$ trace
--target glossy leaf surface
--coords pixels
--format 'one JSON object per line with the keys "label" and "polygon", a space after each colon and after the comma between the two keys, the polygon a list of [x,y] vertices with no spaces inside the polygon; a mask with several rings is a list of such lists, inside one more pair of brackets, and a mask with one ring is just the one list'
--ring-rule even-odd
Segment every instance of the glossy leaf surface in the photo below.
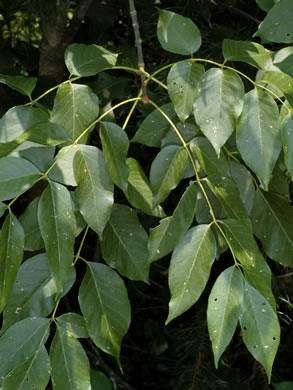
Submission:
{"label": "glossy leaf surface", "polygon": [[72,145],[61,148],[56,156],[57,162],[53,168],[49,173],[49,178],[62,184],[67,185],[73,186],[77,186],[77,183],[75,177],[73,165],[74,157],[76,153],[79,149],[79,146],[72,147]]}

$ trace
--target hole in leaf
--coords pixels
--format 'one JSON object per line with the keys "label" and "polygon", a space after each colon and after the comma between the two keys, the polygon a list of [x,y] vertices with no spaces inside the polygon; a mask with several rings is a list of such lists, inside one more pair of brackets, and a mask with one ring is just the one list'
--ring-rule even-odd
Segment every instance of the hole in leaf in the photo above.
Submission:
{"label": "hole in leaf", "polygon": [[254,345],[253,348],[256,349],[257,347],[257,345]]}
{"label": "hole in leaf", "polygon": [[287,33],[286,36],[288,37],[292,34],[289,33]]}
{"label": "hole in leaf", "polygon": [[243,328],[246,332],[247,328],[245,325]]}
{"label": "hole in leaf", "polygon": [[214,301],[217,301],[218,299],[219,298],[215,298]]}
{"label": "hole in leaf", "polygon": [[266,302],[263,302],[262,305],[265,306],[266,304]]}
{"label": "hole in leaf", "polygon": [[273,341],[277,340],[277,339],[274,335],[272,339],[275,340]]}

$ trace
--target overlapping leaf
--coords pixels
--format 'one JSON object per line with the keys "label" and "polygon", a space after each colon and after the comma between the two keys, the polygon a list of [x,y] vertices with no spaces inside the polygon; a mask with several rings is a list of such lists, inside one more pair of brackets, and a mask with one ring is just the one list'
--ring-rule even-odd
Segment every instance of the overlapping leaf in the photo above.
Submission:
{"label": "overlapping leaf", "polygon": [[220,201],[208,187],[207,183],[203,182],[202,181],[202,185],[209,200],[210,205],[212,206],[212,210],[210,210],[210,206],[207,202],[206,198],[201,189],[198,185],[197,205],[196,212],[196,219],[199,224],[205,224],[209,223],[213,221],[212,211],[217,219],[223,219],[227,217],[224,207]]}
{"label": "overlapping leaf", "polygon": [[282,140],[283,144],[284,156],[285,163],[292,180],[293,180],[293,121],[290,114],[288,114],[285,118],[282,123]]}
{"label": "overlapping leaf", "polygon": [[79,149],[79,146],[70,146],[72,145],[61,148],[56,157],[57,162],[49,173],[49,178],[62,184],[67,185],[73,186],[77,186],[77,183],[75,177],[73,165],[74,157],[76,153]]}
{"label": "overlapping leaf", "polygon": [[58,324],[59,329],[63,329],[69,335],[76,338],[88,338],[89,336],[87,331],[85,319],[81,316],[75,313],[66,313],[56,318],[56,320]]}
{"label": "overlapping leaf", "polygon": [[29,97],[31,97],[31,93],[32,93],[36,85],[37,79],[36,77],[26,77],[18,75],[12,75],[14,76],[0,74],[0,83],[6,84],[8,86]]}
{"label": "overlapping leaf", "polygon": [[207,71],[203,76],[199,84],[199,91],[194,106],[194,113],[196,122],[204,134],[210,141],[219,156],[220,150],[235,129],[236,121],[241,112],[243,103],[244,89],[242,82],[238,75],[234,71],[212,68]]}
{"label": "overlapping leaf", "polygon": [[27,130],[27,136],[30,141],[44,145],[55,146],[65,142],[69,140],[69,137],[67,133],[64,128],[55,123],[49,122],[46,122],[35,125]]}
{"label": "overlapping leaf", "polygon": [[[262,81],[270,84],[278,90],[282,92],[287,100],[290,104],[292,107],[293,105],[293,78],[287,74],[279,71],[275,71],[271,70],[273,71],[267,71],[264,75]],[[273,91],[274,92],[274,88],[271,88]]]}
{"label": "overlapping leaf", "polygon": [[79,293],[79,301],[82,312],[87,323],[88,333],[95,344],[105,352],[115,357],[120,366],[120,344],[130,325],[130,305],[127,294],[127,291],[122,280],[114,270],[107,266],[100,263],[94,263],[88,262],[88,266],[86,274],[82,282]]}
{"label": "overlapping leaf", "polygon": [[44,248],[44,242],[41,235],[39,226],[37,213],[39,197],[37,197],[30,203],[28,205],[24,213],[20,217],[19,219],[24,229],[25,238],[24,247],[25,250],[33,251],[38,250]]}
{"label": "overlapping leaf", "polygon": [[274,53],[273,58],[272,56],[273,65],[270,70],[280,70],[285,73],[292,77],[293,77],[293,47],[291,46],[287,46],[289,47],[285,47]]}

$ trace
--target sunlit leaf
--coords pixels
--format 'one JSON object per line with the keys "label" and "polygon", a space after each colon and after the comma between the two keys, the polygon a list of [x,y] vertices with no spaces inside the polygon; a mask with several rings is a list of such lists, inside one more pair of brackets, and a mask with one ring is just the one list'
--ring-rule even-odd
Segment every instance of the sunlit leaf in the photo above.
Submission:
{"label": "sunlit leaf", "polygon": [[293,77],[293,47],[291,46],[287,46],[289,47],[285,47],[278,51],[274,53],[273,57],[272,57],[274,69],[271,68],[271,70],[280,70],[285,73],[292,77]]}
{"label": "sunlit leaf", "polygon": [[287,74],[279,71],[266,71],[262,80],[262,82],[268,83],[274,87],[274,88],[270,88],[268,89],[272,89],[276,88],[283,93],[285,97],[288,101],[291,106],[293,106],[293,78]]}
{"label": "sunlit leaf", "polygon": [[0,74],[0,83],[6,84],[8,86],[29,97],[30,97],[36,85],[37,79],[36,77],[26,77],[18,75],[12,75],[14,76]]}
{"label": "sunlit leaf", "polygon": [[53,146],[58,145],[64,142],[69,140],[69,137],[67,133],[64,128],[55,123],[48,122],[44,122],[36,125],[28,129],[27,134],[29,140],[33,142],[45,145]]}
{"label": "sunlit leaf", "polygon": [[59,328],[61,328],[65,331],[66,331],[68,335],[77,338],[88,338],[89,336],[87,331],[85,319],[81,316],[75,313],[66,313],[56,318],[57,323]]}
{"label": "sunlit leaf", "polygon": [[79,146],[71,147],[73,146],[68,146],[61,148],[56,157],[57,162],[49,173],[49,178],[62,184],[67,185],[73,186],[77,186],[77,184],[74,173],[73,163],[75,154],[79,150]]}

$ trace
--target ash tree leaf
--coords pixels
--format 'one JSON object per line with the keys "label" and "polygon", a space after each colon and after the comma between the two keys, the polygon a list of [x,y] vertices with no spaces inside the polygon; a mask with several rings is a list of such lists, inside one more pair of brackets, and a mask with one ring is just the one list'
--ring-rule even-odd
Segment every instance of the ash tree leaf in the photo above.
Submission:
{"label": "ash tree leaf", "polygon": [[55,153],[55,147],[51,146],[47,146],[35,143],[30,141],[26,141],[15,150],[10,156],[20,157],[25,159],[29,161],[38,168],[41,172],[45,172],[53,162]]}
{"label": "ash tree leaf", "polygon": [[[61,126],[65,129],[71,140],[77,139],[85,129],[89,127],[92,122],[96,119],[99,113],[99,99],[88,86],[84,85],[67,83],[68,84],[61,84],[57,91],[51,116],[51,122],[55,123]],[[87,134],[79,140],[81,143],[87,139]]]}
{"label": "ash tree leaf", "polygon": [[290,114],[288,114],[285,118],[282,123],[282,128],[281,132],[283,145],[285,163],[291,178],[293,181],[293,122],[292,118]]}
{"label": "ash tree leaf", "polygon": [[[199,132],[199,129],[191,118],[190,121],[185,122],[184,124],[180,122],[175,122],[175,125],[185,142],[188,143],[195,137],[196,137]],[[171,127],[162,140],[161,144],[161,148],[163,148],[167,146],[174,145],[182,146],[182,142],[172,127]]]}
{"label": "ash tree leaf", "polygon": [[132,280],[148,281],[147,252],[147,235],[145,231],[142,227],[133,209],[123,205],[119,205],[115,204],[113,208],[111,216],[103,234],[103,238],[101,245],[102,255],[108,265],[118,270],[120,274],[127,277]]}
{"label": "ash tree leaf", "polygon": [[10,157],[6,157],[0,158],[0,200],[7,200],[20,195],[29,189],[42,175],[38,169],[32,163],[27,160],[23,158],[8,156]]}
{"label": "ash tree leaf", "polygon": [[12,75],[14,76],[0,74],[0,83],[2,83],[10,87],[11,88],[16,90],[22,94],[31,97],[31,93],[32,93],[35,87],[37,82],[37,78],[35,77],[26,77],[18,75]]}
{"label": "ash tree leaf", "polygon": [[57,161],[54,167],[49,173],[49,178],[54,181],[56,181],[64,185],[77,186],[77,183],[75,177],[73,163],[75,154],[79,150],[79,146],[75,146],[69,145],[61,148],[56,156],[55,161]]}
{"label": "ash tree leaf", "polygon": [[247,166],[253,170],[262,182],[265,188],[267,188],[272,174],[273,169],[281,151],[280,123],[279,116],[279,111],[277,105],[272,97],[266,92],[255,89],[246,94],[244,98],[244,104],[242,113],[237,128],[237,146],[242,157]]}
{"label": "ash tree leaf", "polygon": [[24,390],[44,390],[47,386],[50,378],[51,370],[51,366],[49,357],[46,349],[43,344],[35,351],[33,357],[26,361],[22,364],[10,372],[4,379],[2,386],[2,390],[9,390],[13,389]]}
{"label": "ash tree leaf", "polygon": [[3,378],[14,369],[22,364],[27,360],[33,357],[40,345],[46,342],[49,332],[48,332],[50,323],[49,319],[38,317],[30,317],[16,323],[11,326],[0,338],[0,354],[1,358],[0,365],[0,384]]}
{"label": "ash tree leaf", "polygon": [[242,274],[233,266],[223,271],[217,279],[211,291],[208,302],[207,317],[209,336],[212,343],[215,365],[218,369],[218,363],[221,356],[230,342],[236,329],[241,311],[241,309],[243,298],[244,286]]}
{"label": "ash tree leaf", "polygon": [[239,261],[243,269],[246,281],[260,292],[269,302],[275,311],[276,306],[275,299],[271,287],[271,270],[259,249],[253,236],[251,228],[239,221],[231,219],[227,219],[222,222],[224,231],[234,254]]}
{"label": "ash tree leaf", "polygon": [[171,294],[171,299],[169,303],[169,313],[166,324],[189,309],[199,298],[205,287],[209,277],[211,268],[216,256],[216,242],[210,225],[199,225],[190,229],[182,238],[173,252],[169,269],[168,278],[169,286]]}
{"label": "ash tree leaf", "polygon": [[197,192],[196,186],[192,183],[186,190],[179,201],[177,206],[174,211],[172,216],[162,219],[159,225],[150,229],[150,233],[148,241],[148,250],[149,254],[148,259],[149,264],[165,256],[173,250],[177,245],[181,238],[186,232],[192,223],[193,221],[196,208]]}
{"label": "ash tree leaf", "polygon": [[106,353],[114,356],[120,367],[120,347],[121,341],[129,328],[131,312],[126,288],[122,280],[114,270],[107,266],[100,263],[96,263],[88,262],[88,267],[84,278],[81,285],[78,298],[81,310],[86,321],[89,335],[95,344]]}
{"label": "ash tree leaf", "polygon": [[[139,127],[135,135],[131,141],[134,142],[143,144],[147,146],[154,147],[160,147],[162,140],[170,128],[170,124],[162,114],[156,109],[148,115],[143,121]],[[170,103],[162,106],[160,108],[173,122],[176,118],[176,114],[173,105]]]}
{"label": "ash tree leaf", "polygon": [[243,341],[249,351],[257,361],[261,363],[265,370],[270,383],[272,366],[280,341],[280,327],[277,315],[268,302],[257,290],[246,282],[244,292],[244,297],[242,307],[242,312],[240,316],[240,322],[242,333]]}
{"label": "ash tree leaf", "polygon": [[41,235],[38,219],[38,212],[37,214],[38,207],[39,197],[32,200],[34,201],[29,203],[24,212],[19,219],[24,229],[25,240],[24,243],[24,249],[27,251],[33,251],[38,250],[44,248],[44,242]]}
{"label": "ash tree leaf", "polygon": [[75,197],[81,214],[88,225],[101,237],[104,229],[110,217],[113,204],[113,184],[107,171],[106,164],[103,153],[97,148],[92,146],[80,145],[73,162],[75,176],[78,186],[75,191]]}
{"label": "ash tree leaf", "polygon": [[287,100],[292,107],[293,105],[293,78],[287,74],[279,71],[266,71],[261,81],[269,84],[273,87],[272,89],[274,93],[274,86],[278,90],[282,92]]}
{"label": "ash tree leaf", "polygon": [[225,176],[230,176],[229,168],[228,163],[226,158],[222,152],[220,153],[219,158],[214,149],[209,141],[204,137],[195,137],[190,143],[190,148],[194,156],[197,160],[200,166],[205,172],[207,174],[211,174],[211,175],[215,174]]}
{"label": "ash tree leaf", "polygon": [[2,202],[0,202],[0,217],[2,217],[5,212],[6,208],[6,204],[5,204]]}
{"label": "ash tree leaf", "polygon": [[59,328],[62,328],[70,337],[70,335],[75,338],[88,338],[89,336],[87,331],[85,319],[82,316],[75,313],[66,313],[56,318],[57,323]]}
{"label": "ash tree leaf", "polygon": [[159,17],[157,28],[157,36],[161,46],[165,50],[173,53],[192,56],[200,47],[202,42],[200,32],[198,28],[191,19],[182,16],[176,13],[166,10],[158,9]]}
{"label": "ash tree leaf", "polygon": [[253,35],[261,38],[271,42],[286,43],[293,43],[293,30],[292,21],[293,5],[291,0],[283,0],[276,3],[269,11],[265,18],[259,26],[257,32]]}
{"label": "ash tree leaf", "polygon": [[41,123],[33,126],[27,130],[28,140],[40,144],[44,145],[55,146],[65,142],[69,140],[69,137],[67,133],[64,128],[55,123],[49,122],[44,122],[46,123]]}
{"label": "ash tree leaf", "polygon": [[293,208],[283,196],[274,193],[257,190],[255,198],[254,205],[251,215],[254,232],[256,236],[261,242],[267,256],[285,266],[293,267]]}
{"label": "ash tree leaf", "polygon": [[0,267],[1,271],[0,276],[0,312],[2,312],[6,304],[7,300],[13,289],[18,269],[23,258],[24,244],[24,232],[21,224],[11,211],[10,211],[3,224],[0,233]]}
{"label": "ash tree leaf", "polygon": [[111,52],[100,46],[92,44],[93,45],[89,45],[78,43],[73,43],[67,47],[64,55],[66,67],[70,73],[70,75],[86,77],[95,75],[100,72],[106,69],[112,68],[116,63],[118,55]]}
{"label": "ash tree leaf", "polygon": [[88,358],[83,348],[78,340],[59,326],[57,321],[57,329],[50,348],[50,359],[52,367],[52,377],[53,389],[56,390],[91,389],[90,380],[90,367]]}
{"label": "ash tree leaf", "polygon": [[50,181],[48,186],[43,192],[40,198],[38,206],[38,218],[41,234],[45,244],[48,266],[51,272],[53,278],[56,284],[58,293],[62,293],[65,282],[70,272],[74,255],[74,247],[76,227],[76,223],[71,196],[69,191],[65,187],[60,184]]}
{"label": "ash tree leaf", "polygon": [[259,7],[263,10],[267,12],[268,11],[279,1],[281,0],[256,0],[257,3]]}
{"label": "ash tree leaf", "polygon": [[91,385],[93,390],[113,390],[112,384],[109,378],[103,373],[99,371],[91,369],[90,373],[91,377]]}
{"label": "ash tree leaf", "polygon": [[270,65],[273,52],[267,49],[261,45],[257,43],[248,41],[243,41],[227,39],[224,39],[222,47],[223,56],[226,62],[229,61],[239,61],[247,63],[259,69],[268,70]]}
{"label": "ash tree leaf", "polygon": [[153,161],[151,166],[150,173],[150,183],[152,188],[153,194],[153,206],[155,207],[166,199],[171,191],[176,187],[182,178],[184,170],[186,166],[188,156],[186,151],[183,147],[179,147],[175,145],[171,146],[168,146],[162,149],[157,155]]}
{"label": "ash tree leaf", "polygon": [[175,111],[182,123],[185,123],[186,119],[190,116],[196,96],[196,87],[201,77],[204,73],[205,69],[201,64],[193,64],[185,61],[181,61],[173,65],[169,72],[167,79],[167,83],[168,91],[170,98],[174,106]]}
{"label": "ash tree leaf", "polygon": [[272,57],[273,65],[274,66],[269,69],[274,70],[280,70],[286,74],[292,77],[293,77],[293,48],[292,46],[288,46],[274,53]]}
{"label": "ash tree leaf", "polygon": [[243,84],[240,78],[234,71],[212,68],[207,71],[202,77],[199,83],[198,95],[194,104],[194,112],[195,120],[203,133],[212,144],[218,156],[222,147],[235,129],[237,119],[241,112],[243,103],[244,89]]}
{"label": "ash tree leaf", "polygon": [[[207,224],[213,222],[212,212],[200,187],[198,186],[197,204],[196,211],[196,219],[199,224]],[[227,218],[225,210],[222,204],[218,198],[210,189],[206,182],[203,181],[202,184],[212,207],[213,212],[216,218],[220,220]]]}
{"label": "ash tree leaf", "polygon": [[154,208],[153,209],[152,200],[153,194],[148,179],[143,171],[141,166],[138,161],[132,158],[128,158],[126,162],[129,168],[128,185],[128,189],[126,195],[130,205],[141,210],[145,213],[152,216],[161,217],[165,216],[165,213],[160,205]]}
{"label": "ash tree leaf", "polygon": [[281,170],[280,166],[277,163],[273,171],[272,178],[269,184],[269,191],[274,193],[274,192],[284,196],[288,201],[290,199],[289,190],[289,185],[288,180],[290,183],[290,179],[287,176],[286,168],[283,165]]}
{"label": "ash tree leaf", "polygon": [[126,157],[128,152],[129,146],[129,142],[128,137],[125,131],[119,126],[114,123],[109,122],[105,122],[101,124],[100,133],[104,155],[109,174],[113,182],[126,193],[127,192],[128,182],[129,169],[126,163]]}

